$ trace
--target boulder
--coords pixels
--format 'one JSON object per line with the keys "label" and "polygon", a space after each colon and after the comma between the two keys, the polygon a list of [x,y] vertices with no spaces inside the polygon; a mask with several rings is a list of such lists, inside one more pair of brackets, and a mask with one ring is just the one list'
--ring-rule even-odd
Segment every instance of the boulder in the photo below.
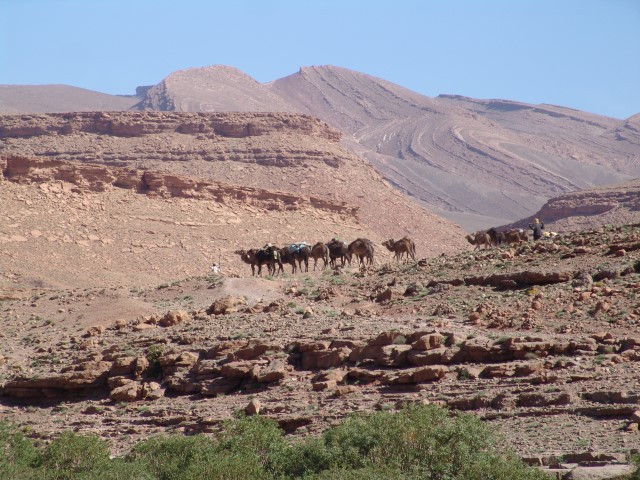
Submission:
{"label": "boulder", "polygon": [[163,327],[170,327],[179,324],[187,322],[189,319],[189,315],[186,311],[180,310],[171,310],[166,313],[159,321],[159,325]]}
{"label": "boulder", "polygon": [[116,402],[130,402],[135,401],[140,398],[142,391],[142,385],[137,382],[130,382],[120,386],[112,389],[109,395],[110,399]]}
{"label": "boulder", "polygon": [[224,297],[224,298],[216,300],[206,311],[207,314],[212,315],[219,315],[236,312],[237,310],[236,306],[245,304],[244,298],[240,298],[229,296]]}
{"label": "boulder", "polygon": [[405,343],[405,338],[403,334],[397,331],[381,332],[377,337],[369,341],[367,345],[374,346],[378,346],[391,345],[397,343]]}
{"label": "boulder", "polygon": [[253,374],[256,367],[255,363],[247,361],[240,361],[236,362],[230,362],[222,365],[221,370],[221,376],[227,379],[242,379],[254,376]]}
{"label": "boulder", "polygon": [[408,352],[407,357],[409,364],[416,366],[421,366],[441,364],[449,364],[453,358],[454,354],[453,352],[445,347],[441,347],[425,351],[412,349]]}
{"label": "boulder", "polygon": [[396,367],[408,365],[408,353],[411,349],[411,345],[400,344],[398,345],[370,345],[354,349],[349,357],[349,361],[356,362],[371,361],[377,365],[384,366],[394,366]]}
{"label": "boulder", "polygon": [[407,369],[387,374],[384,379],[385,383],[392,384],[411,384],[435,381],[444,377],[449,370],[448,367],[440,365],[434,365]]}
{"label": "boulder", "polygon": [[249,403],[245,408],[245,414],[249,416],[255,415],[259,414],[261,408],[261,404],[259,400],[257,399],[252,399]]}
{"label": "boulder", "polygon": [[345,347],[327,350],[319,350],[303,351],[302,358],[302,368],[306,370],[318,369],[319,368],[324,369],[335,368],[345,363],[350,357],[352,350]]}
{"label": "boulder", "polygon": [[256,380],[260,383],[269,383],[276,382],[285,378],[286,374],[286,366],[284,360],[280,359],[276,359],[271,361],[268,365],[260,370],[256,375]]}
{"label": "boulder", "polygon": [[439,333],[431,333],[421,337],[412,344],[412,348],[415,350],[422,350],[422,351],[434,349],[441,347],[444,343],[445,337]]}

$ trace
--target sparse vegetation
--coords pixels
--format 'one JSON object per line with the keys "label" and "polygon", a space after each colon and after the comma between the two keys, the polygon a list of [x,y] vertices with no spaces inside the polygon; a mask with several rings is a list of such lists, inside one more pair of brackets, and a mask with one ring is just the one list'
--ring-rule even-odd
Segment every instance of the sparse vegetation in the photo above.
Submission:
{"label": "sparse vegetation", "polygon": [[49,480],[76,479],[217,479],[399,479],[418,479],[422,478],[470,480],[479,478],[533,480],[548,478],[541,471],[526,466],[511,453],[498,451],[495,437],[481,421],[470,415],[451,416],[444,410],[431,406],[406,407],[398,412],[386,411],[365,415],[352,415],[319,436],[291,443],[287,442],[276,422],[257,416],[240,418],[224,423],[219,433],[213,437],[172,435],[152,437],[135,445],[127,455],[110,459],[108,443],[96,437],[66,431],[47,445],[35,443],[14,427],[0,423],[0,477],[18,480],[36,478]]}
{"label": "sparse vegetation", "polygon": [[145,373],[150,377],[157,377],[161,375],[162,369],[160,364],[159,359],[164,350],[165,346],[160,344],[157,344],[152,346],[147,350],[146,357],[149,362],[149,366],[147,368]]}

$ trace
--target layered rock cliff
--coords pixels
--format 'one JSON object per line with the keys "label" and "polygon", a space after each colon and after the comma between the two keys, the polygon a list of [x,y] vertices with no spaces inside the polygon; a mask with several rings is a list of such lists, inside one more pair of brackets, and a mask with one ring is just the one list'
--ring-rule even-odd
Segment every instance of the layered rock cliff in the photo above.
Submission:
{"label": "layered rock cliff", "polygon": [[[132,188],[153,193],[164,192],[170,196],[217,199],[230,195],[263,205],[259,208],[289,208],[296,204],[351,216],[365,227],[384,237],[414,236],[423,255],[436,254],[465,247],[463,231],[450,222],[431,214],[408,199],[382,179],[368,163],[345,150],[340,144],[341,134],[323,122],[307,115],[276,113],[87,112],[82,113],[0,116],[0,153],[8,160],[4,175],[17,181],[20,177],[61,179],[75,185],[90,185],[97,190],[110,186]],[[44,162],[35,166],[34,159]]]}

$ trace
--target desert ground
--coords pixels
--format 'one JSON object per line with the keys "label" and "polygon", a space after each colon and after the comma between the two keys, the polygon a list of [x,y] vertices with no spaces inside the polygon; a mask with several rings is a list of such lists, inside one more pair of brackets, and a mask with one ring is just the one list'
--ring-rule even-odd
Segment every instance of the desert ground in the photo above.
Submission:
{"label": "desert ground", "polygon": [[[152,199],[125,191],[109,192],[108,203],[102,195],[56,191],[56,184],[26,185],[2,183],[6,221],[0,231],[0,302],[3,327],[0,355],[2,417],[21,426],[31,437],[48,439],[66,428],[110,439],[114,453],[124,453],[134,442],[153,433],[215,433],[217,424],[248,408],[278,421],[289,435],[314,435],[351,412],[398,408],[409,403],[434,403],[478,415],[504,434],[507,443],[529,462],[565,473],[581,469],[622,471],[630,453],[638,449],[640,339],[636,334],[640,318],[639,225],[611,226],[528,243],[459,252],[399,262],[376,240],[375,264],[359,268],[356,264],[294,273],[256,277],[237,255],[201,248],[209,241],[216,245],[221,238],[207,237],[200,214],[210,214],[208,201],[183,199]],[[282,213],[255,215],[251,229],[269,236],[269,225],[281,225]],[[349,240],[363,233],[356,226],[342,228],[340,235]],[[217,207],[216,216],[231,221],[233,208]],[[296,216],[287,215],[287,225],[296,230]],[[223,269],[217,274],[209,269],[214,261]],[[175,223],[159,221],[168,217],[182,219]],[[225,239],[236,246],[241,238]]]}

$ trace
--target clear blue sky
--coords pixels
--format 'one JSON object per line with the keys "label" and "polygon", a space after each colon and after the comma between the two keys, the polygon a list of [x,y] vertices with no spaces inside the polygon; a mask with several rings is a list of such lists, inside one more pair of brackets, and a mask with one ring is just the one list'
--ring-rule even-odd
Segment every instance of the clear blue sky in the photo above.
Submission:
{"label": "clear blue sky", "polygon": [[478,98],[498,98],[533,103],[551,103],[623,119],[640,112],[640,0],[224,0],[0,0],[0,84],[66,84],[112,94],[133,94],[136,86],[155,84],[174,71],[186,68],[222,64],[236,67],[263,83],[295,73],[301,66],[336,65],[380,77],[431,97],[444,92]]}

